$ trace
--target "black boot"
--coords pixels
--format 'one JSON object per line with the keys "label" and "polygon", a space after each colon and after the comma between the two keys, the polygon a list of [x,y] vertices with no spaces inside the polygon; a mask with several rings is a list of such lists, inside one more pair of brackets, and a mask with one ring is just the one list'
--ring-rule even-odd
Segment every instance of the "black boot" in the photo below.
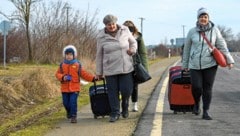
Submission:
{"label": "black boot", "polygon": [[193,108],[193,112],[192,113],[196,115],[199,115],[201,111],[199,108],[199,104],[195,104]]}
{"label": "black boot", "polygon": [[203,113],[202,119],[208,120],[212,120],[211,115],[210,117],[207,110],[204,110]]}
{"label": "black boot", "polygon": [[129,114],[128,110],[122,112],[122,117],[124,118],[128,118]]}

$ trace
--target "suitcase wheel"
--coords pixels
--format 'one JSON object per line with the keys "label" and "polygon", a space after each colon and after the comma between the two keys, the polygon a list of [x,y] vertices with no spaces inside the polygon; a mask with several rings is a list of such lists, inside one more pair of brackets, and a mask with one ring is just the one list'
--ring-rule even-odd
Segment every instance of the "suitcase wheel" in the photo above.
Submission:
{"label": "suitcase wheel", "polygon": [[94,115],[94,119],[97,119],[97,115]]}
{"label": "suitcase wheel", "polygon": [[175,114],[177,114],[177,111],[172,112]]}

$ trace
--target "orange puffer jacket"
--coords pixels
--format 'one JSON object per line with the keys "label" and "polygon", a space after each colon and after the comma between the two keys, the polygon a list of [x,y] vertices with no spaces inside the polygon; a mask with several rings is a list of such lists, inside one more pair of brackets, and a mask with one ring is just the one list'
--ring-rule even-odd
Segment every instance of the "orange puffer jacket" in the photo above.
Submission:
{"label": "orange puffer jacket", "polygon": [[[81,88],[80,87],[80,77],[82,78],[87,81],[92,82],[95,76],[89,73],[81,67],[81,66],[77,61],[76,63],[70,64],[63,63],[62,62],[61,67],[59,67],[55,75],[58,80],[61,81],[61,92],[79,92]],[[72,77],[71,81],[63,81],[63,77],[66,75],[71,75]],[[80,67],[80,71],[79,70]],[[80,72],[80,76],[79,75]]]}

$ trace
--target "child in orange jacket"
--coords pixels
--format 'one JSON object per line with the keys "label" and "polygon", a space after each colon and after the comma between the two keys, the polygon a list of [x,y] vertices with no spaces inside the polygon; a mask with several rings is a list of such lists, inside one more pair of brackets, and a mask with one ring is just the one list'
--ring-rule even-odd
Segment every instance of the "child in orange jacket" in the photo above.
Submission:
{"label": "child in orange jacket", "polygon": [[80,63],[76,58],[77,56],[77,52],[76,48],[72,45],[67,45],[63,50],[63,54],[64,60],[60,65],[55,75],[57,79],[61,82],[61,86],[62,98],[63,104],[66,110],[68,120],[69,119],[71,119],[71,123],[76,123],[77,121],[77,99],[81,88],[80,87],[80,77],[87,81],[92,82],[95,80],[95,76],[89,73],[85,70],[83,68]]}

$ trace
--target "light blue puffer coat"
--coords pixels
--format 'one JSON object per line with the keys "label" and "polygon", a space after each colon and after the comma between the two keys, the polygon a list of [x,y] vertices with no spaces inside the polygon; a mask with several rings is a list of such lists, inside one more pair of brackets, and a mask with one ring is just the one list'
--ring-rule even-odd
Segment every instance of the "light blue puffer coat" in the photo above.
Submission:
{"label": "light blue puffer coat", "polygon": [[[185,41],[183,57],[183,61],[182,68],[197,69],[197,70],[209,68],[213,66],[217,65],[217,64],[211,53],[212,50],[209,47],[207,43],[203,38],[200,33],[198,28],[196,26],[189,31]],[[227,63],[230,64],[234,63],[234,61],[227,47],[227,45],[218,28],[213,25],[212,29],[209,30],[205,32],[205,34],[209,41],[211,41],[212,45],[219,49],[220,50],[224,53],[227,59]]]}

